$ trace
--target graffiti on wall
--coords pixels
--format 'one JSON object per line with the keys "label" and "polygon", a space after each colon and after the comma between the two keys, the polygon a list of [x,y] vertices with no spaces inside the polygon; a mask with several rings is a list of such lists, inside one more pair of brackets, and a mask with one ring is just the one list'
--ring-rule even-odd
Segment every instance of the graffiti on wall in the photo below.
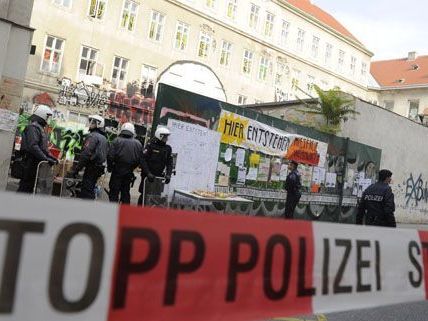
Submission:
{"label": "graffiti on wall", "polygon": [[409,176],[404,183],[405,189],[405,196],[406,206],[418,207],[420,203],[428,204],[428,182],[423,180],[422,174],[416,175],[414,176],[411,172]]}

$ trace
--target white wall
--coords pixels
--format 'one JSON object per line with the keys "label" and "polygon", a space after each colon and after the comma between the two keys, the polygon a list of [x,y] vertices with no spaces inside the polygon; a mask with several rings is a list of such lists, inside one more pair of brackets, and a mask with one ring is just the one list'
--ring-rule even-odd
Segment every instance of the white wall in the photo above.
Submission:
{"label": "white wall", "polygon": [[343,125],[343,129],[340,135],[344,137],[349,137],[353,140],[378,148],[382,150],[382,159],[380,167],[390,169],[393,173],[393,182],[392,187],[395,195],[396,215],[398,222],[407,223],[428,223],[428,139],[428,128],[418,124],[403,117],[380,107],[371,105],[357,99],[356,108],[360,113],[355,120],[349,121]]}

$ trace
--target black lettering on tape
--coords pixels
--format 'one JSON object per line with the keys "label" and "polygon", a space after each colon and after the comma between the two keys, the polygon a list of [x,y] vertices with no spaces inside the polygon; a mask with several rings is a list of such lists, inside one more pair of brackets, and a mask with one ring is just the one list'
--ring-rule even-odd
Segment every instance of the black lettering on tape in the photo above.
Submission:
{"label": "black lettering on tape", "polygon": [[[247,234],[232,234],[231,237],[230,254],[229,261],[228,278],[226,296],[226,302],[231,302],[235,301],[236,297],[237,287],[237,279],[238,273],[241,273],[251,271],[256,265],[258,260],[259,252],[259,246],[257,240],[253,235]],[[247,262],[239,262],[240,248],[242,244],[247,244],[250,248],[250,256]]]}
{"label": "black lettering on tape", "polygon": [[[123,228],[121,232],[122,236],[120,241],[119,254],[120,256],[116,276],[115,288],[114,293],[113,308],[116,309],[124,308],[125,306],[127,291],[129,276],[132,274],[147,272],[155,267],[159,260],[161,249],[161,241],[157,233],[153,229],[137,228]],[[146,257],[142,261],[136,262],[131,262],[134,242],[136,239],[145,240],[149,243],[149,251]]]}
{"label": "black lettering on tape", "polygon": [[[188,274],[194,272],[202,265],[205,255],[206,246],[203,237],[198,232],[190,231],[172,231],[167,276],[166,281],[164,301],[164,305],[174,305],[176,296],[178,281],[178,276],[185,273]],[[181,257],[182,245],[183,242],[192,242],[195,248],[193,259],[188,262],[180,262]]]}
{"label": "black lettering on tape", "polygon": [[[85,223],[74,223],[63,228],[57,238],[51,264],[49,286],[49,298],[52,305],[56,310],[63,312],[77,312],[85,310],[95,301],[100,287],[102,275],[105,248],[103,235],[99,228],[94,225]],[[64,277],[68,252],[71,241],[76,235],[84,235],[88,236],[91,242],[92,250],[90,266],[85,290],[81,298],[75,301],[70,301],[65,297],[63,288],[64,282]]]}
{"label": "black lettering on tape", "polygon": [[[286,296],[289,287],[291,272],[292,255],[292,251],[290,242],[288,238],[282,235],[274,235],[269,238],[266,248],[266,253],[264,265],[263,280],[263,286],[265,295],[271,300],[279,300]],[[282,279],[282,283],[280,289],[276,291],[272,284],[272,270],[274,250],[277,245],[283,248],[284,256]]]}
{"label": "black lettering on tape", "polygon": [[3,270],[0,287],[0,313],[9,314],[13,312],[13,308],[17,281],[17,276],[19,267],[24,234],[27,233],[43,233],[45,225],[43,222],[29,221],[0,220],[0,231],[5,231],[8,233],[8,237],[4,259]]}
{"label": "black lettering on tape", "polygon": [[307,250],[306,243],[306,238],[300,236],[299,241],[299,248],[298,281],[298,287],[297,296],[300,297],[311,296],[315,295],[315,288],[313,287],[306,288],[305,284],[306,274],[305,275],[306,267],[306,257],[307,253],[306,248]]}
{"label": "black lettering on tape", "polygon": [[352,291],[352,286],[344,286],[339,284],[341,283],[346,266],[352,248],[352,244],[351,240],[345,239],[336,239],[335,242],[336,246],[345,247],[345,251],[334,281],[333,288],[333,292],[334,294],[341,293],[351,293]]}
{"label": "black lettering on tape", "polygon": [[366,240],[358,240],[356,241],[357,253],[356,267],[357,271],[357,284],[356,291],[359,292],[370,292],[371,290],[371,285],[369,284],[362,284],[362,270],[365,268],[369,268],[370,266],[370,261],[368,260],[363,260],[362,257],[362,249],[365,248],[369,248],[370,246],[370,241]]}
{"label": "black lettering on tape", "polygon": [[422,268],[420,264],[416,258],[414,254],[414,250],[416,250],[416,253],[419,257],[421,253],[420,247],[416,241],[411,241],[409,244],[408,248],[408,252],[409,258],[411,262],[415,268],[417,272],[416,276],[415,278],[415,274],[413,271],[409,271],[408,276],[409,274],[409,280],[411,285],[415,288],[417,288],[421,286],[422,282]]}
{"label": "black lettering on tape", "polygon": [[330,252],[330,248],[329,239],[325,238],[323,239],[324,247],[323,261],[322,274],[322,294],[324,295],[328,295],[329,291],[329,270]]}

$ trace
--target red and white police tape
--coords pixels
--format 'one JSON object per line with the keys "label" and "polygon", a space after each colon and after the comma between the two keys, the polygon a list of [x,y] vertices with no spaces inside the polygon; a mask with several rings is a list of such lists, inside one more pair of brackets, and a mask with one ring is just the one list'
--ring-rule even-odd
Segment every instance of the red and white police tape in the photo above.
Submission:
{"label": "red and white police tape", "polygon": [[259,321],[278,317],[349,310],[405,302],[425,300],[427,296],[428,274],[428,233],[414,230],[399,230],[236,216],[224,216],[158,209],[145,209],[107,204],[38,198],[33,199],[11,194],[0,194],[0,320],[59,321],[63,320],[90,321],[220,321]]}

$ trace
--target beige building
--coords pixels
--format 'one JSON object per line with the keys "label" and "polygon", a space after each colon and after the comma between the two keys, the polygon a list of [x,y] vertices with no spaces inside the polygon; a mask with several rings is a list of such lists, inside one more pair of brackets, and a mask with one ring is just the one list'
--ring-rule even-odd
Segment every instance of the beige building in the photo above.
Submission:
{"label": "beige building", "polygon": [[[62,117],[80,121],[83,114],[106,101],[99,98],[96,103],[88,103],[87,95],[98,98],[108,96],[110,90],[124,90],[129,101],[146,99],[159,82],[165,83],[235,104],[247,104],[308,98],[296,86],[313,95],[312,83],[324,88],[338,86],[344,91],[368,100],[367,80],[372,53],[335,19],[307,0],[147,0],[143,1],[117,0],[37,0],[35,4],[31,25],[36,29],[33,42],[37,46],[36,55],[31,57],[26,79],[23,107],[30,109],[33,103],[52,100],[52,104],[67,106]],[[79,81],[92,86],[74,100],[65,93],[75,92]],[[115,98],[122,103],[127,98]],[[62,79],[62,90],[58,98]],[[150,121],[149,117],[141,122]]]}
{"label": "beige building", "polygon": [[408,57],[390,60],[372,62],[371,67],[371,72],[376,82],[370,89],[377,94],[378,103],[383,107],[418,122],[428,123],[428,56],[417,56],[416,52],[409,52]]}

